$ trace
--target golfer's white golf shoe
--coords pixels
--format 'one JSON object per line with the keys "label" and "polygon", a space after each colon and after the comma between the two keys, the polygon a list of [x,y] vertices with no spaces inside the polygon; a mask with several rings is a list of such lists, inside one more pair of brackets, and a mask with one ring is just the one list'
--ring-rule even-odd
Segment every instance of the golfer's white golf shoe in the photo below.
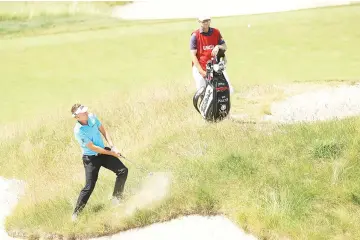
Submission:
{"label": "golfer's white golf shoe", "polygon": [[74,222],[77,220],[78,214],[74,213],[71,218],[71,221]]}

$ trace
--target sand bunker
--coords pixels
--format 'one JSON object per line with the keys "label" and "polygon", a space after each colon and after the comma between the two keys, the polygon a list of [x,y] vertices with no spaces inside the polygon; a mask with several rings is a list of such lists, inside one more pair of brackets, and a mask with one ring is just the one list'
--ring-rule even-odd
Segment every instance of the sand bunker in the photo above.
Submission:
{"label": "sand bunker", "polygon": [[360,115],[360,85],[342,85],[335,87],[325,87],[319,90],[310,91],[290,97],[283,101],[273,103],[271,107],[271,115],[267,116],[266,120],[273,122],[284,123],[291,123],[308,122],[341,119],[346,117]]}
{"label": "sand bunker", "polygon": [[4,240],[11,239],[15,239],[9,237],[4,228],[5,218],[10,214],[12,210],[16,205],[20,196],[24,193],[24,184],[22,181],[11,179],[6,179],[2,177],[0,177],[0,239]]}
{"label": "sand bunker", "polygon": [[181,217],[168,222],[153,224],[144,228],[138,229],[134,229],[117,234],[110,237],[95,238],[99,240],[140,240],[144,239],[149,240],[198,240],[202,239],[211,240],[257,240],[254,236],[247,234],[228,219],[222,216],[206,217],[194,215],[194,216]]}

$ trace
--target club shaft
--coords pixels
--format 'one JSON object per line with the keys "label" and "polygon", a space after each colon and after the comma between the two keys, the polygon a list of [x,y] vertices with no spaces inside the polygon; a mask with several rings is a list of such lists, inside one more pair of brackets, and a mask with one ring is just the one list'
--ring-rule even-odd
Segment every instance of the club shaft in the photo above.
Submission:
{"label": "club shaft", "polygon": [[127,158],[123,156],[121,157],[128,161],[134,165],[138,168],[143,170],[149,173],[151,172],[146,169],[140,166],[134,162]]}

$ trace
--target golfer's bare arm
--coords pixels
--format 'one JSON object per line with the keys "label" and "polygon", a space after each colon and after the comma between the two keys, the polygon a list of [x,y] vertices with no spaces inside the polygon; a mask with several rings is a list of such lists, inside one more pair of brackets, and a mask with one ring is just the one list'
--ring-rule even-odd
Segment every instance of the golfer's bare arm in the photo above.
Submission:
{"label": "golfer's bare arm", "polygon": [[94,143],[90,141],[88,144],[86,144],[87,147],[93,151],[98,153],[103,154],[115,156],[117,155],[113,152],[97,146],[93,144]]}
{"label": "golfer's bare arm", "polygon": [[102,134],[111,147],[113,147],[114,146],[109,133],[104,127],[102,124],[99,128],[99,130]]}

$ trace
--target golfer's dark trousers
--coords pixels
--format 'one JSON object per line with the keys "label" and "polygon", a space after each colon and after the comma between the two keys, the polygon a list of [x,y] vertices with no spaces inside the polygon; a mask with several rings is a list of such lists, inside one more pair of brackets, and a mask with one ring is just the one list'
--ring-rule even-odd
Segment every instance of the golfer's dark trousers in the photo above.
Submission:
{"label": "golfer's dark trousers", "polygon": [[78,198],[76,206],[73,213],[78,213],[84,208],[92,193],[95,187],[98,178],[98,174],[101,167],[104,167],[112,171],[116,174],[116,179],[114,188],[113,192],[113,196],[116,197],[121,198],[124,190],[124,186],[127,179],[128,173],[128,168],[117,158],[113,156],[102,154],[95,156],[91,156],[83,155],[82,160],[83,158],[83,164],[85,169],[86,181],[85,187],[82,189]]}

